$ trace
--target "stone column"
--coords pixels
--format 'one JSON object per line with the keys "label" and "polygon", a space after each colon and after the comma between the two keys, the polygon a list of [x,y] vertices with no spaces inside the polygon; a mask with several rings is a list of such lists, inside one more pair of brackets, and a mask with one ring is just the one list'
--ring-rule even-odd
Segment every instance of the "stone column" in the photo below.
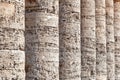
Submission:
{"label": "stone column", "polygon": [[82,54],[81,52],[82,60],[81,65],[82,65],[81,69],[82,73],[81,71],[81,76],[82,80],[96,80],[96,42],[95,29],[96,31],[95,24],[95,1],[93,0],[81,0],[81,42],[82,40],[81,44],[81,48]]}
{"label": "stone column", "polygon": [[114,0],[114,20],[115,34],[115,80],[120,80],[120,0]]}
{"label": "stone column", "polygon": [[59,73],[60,77],[60,80],[81,80],[80,73],[81,75],[81,54],[80,47],[81,49],[80,44],[80,0],[60,0],[60,4],[59,8],[60,6],[59,17],[59,25],[60,39],[59,41],[60,45],[60,66],[59,70],[60,74]]}
{"label": "stone column", "polygon": [[25,65],[25,58],[24,43],[25,45],[24,40],[24,29],[25,31],[24,24],[24,0],[0,0],[0,80],[25,80],[25,73],[24,69]]}
{"label": "stone column", "polygon": [[58,13],[59,7],[58,2],[59,4],[58,0],[26,0],[26,30],[25,34],[26,40],[26,80],[59,80],[59,38],[58,21]]}
{"label": "stone column", "polygon": [[115,80],[115,63],[114,50],[115,46],[114,48],[114,41],[115,43],[114,38],[114,22],[113,24],[114,20],[114,4],[113,0],[106,0],[106,35],[107,33],[106,37],[107,45],[106,43],[107,51],[107,79],[110,80]]}
{"label": "stone column", "polygon": [[96,80],[107,80],[107,61],[106,63],[107,58],[106,55],[107,57],[106,52],[106,17],[105,13],[106,15],[105,10],[106,10],[105,7],[106,7],[105,4],[105,0],[95,0],[96,4]]}

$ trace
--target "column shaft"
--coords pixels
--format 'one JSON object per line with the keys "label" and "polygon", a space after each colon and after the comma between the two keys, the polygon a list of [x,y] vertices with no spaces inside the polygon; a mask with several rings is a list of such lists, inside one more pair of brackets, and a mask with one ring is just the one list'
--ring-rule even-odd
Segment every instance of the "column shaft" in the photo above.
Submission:
{"label": "column shaft", "polygon": [[107,45],[106,43],[107,55],[107,79],[110,80],[115,80],[115,63],[114,50],[115,50],[114,43],[115,42],[114,37],[114,22],[113,24],[114,20],[114,4],[113,0],[106,0],[106,39]]}
{"label": "column shaft", "polygon": [[93,0],[81,0],[81,54],[82,58],[81,65],[82,66],[81,69],[81,79],[84,80],[95,80],[96,78],[96,42],[95,29],[96,31],[95,26],[95,1]]}
{"label": "column shaft", "polygon": [[120,80],[120,0],[114,0],[114,20],[115,34],[115,80]]}
{"label": "column shaft", "polygon": [[80,43],[80,0],[60,0],[60,5],[59,20],[59,24],[60,40],[60,66],[59,70],[60,68],[60,80],[81,80],[80,76],[81,72],[81,60]]}
{"label": "column shaft", "polygon": [[25,65],[25,61],[24,46],[25,42],[24,44],[24,29],[25,31],[24,24],[24,0],[19,0],[21,1],[15,0],[0,0],[0,80],[25,80],[25,71],[24,69]]}
{"label": "column shaft", "polygon": [[58,0],[26,0],[26,31],[25,35],[26,39],[26,75],[26,80],[59,80],[59,38],[58,21],[58,12],[59,8],[58,4]]}
{"label": "column shaft", "polygon": [[105,7],[106,7],[105,4],[105,0],[95,0],[96,2],[96,80],[107,80],[107,64],[106,59],[107,61],[106,48],[106,16],[105,13],[106,15],[105,10],[106,10]]}

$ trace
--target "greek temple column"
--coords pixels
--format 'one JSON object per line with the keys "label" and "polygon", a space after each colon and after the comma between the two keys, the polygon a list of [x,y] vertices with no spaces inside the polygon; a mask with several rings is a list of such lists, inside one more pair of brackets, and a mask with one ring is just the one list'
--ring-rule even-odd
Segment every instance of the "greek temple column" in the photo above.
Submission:
{"label": "greek temple column", "polygon": [[0,0],[0,80],[25,80],[25,58],[24,43],[25,45],[24,40],[24,29],[25,31],[24,23],[25,25],[24,20],[24,5],[25,7],[24,2],[25,4],[24,0]]}
{"label": "greek temple column", "polygon": [[25,34],[26,42],[26,80],[59,80],[59,38],[58,21],[58,13],[59,7],[58,2],[59,4],[58,0],[26,0],[26,30]]}
{"label": "greek temple column", "polygon": [[105,13],[106,15],[105,11],[106,13],[105,9],[106,11],[105,6],[106,8],[105,4],[105,0],[95,0],[96,4],[96,80],[107,80],[107,62],[105,61],[107,61],[106,46],[106,16]]}
{"label": "greek temple column", "polygon": [[114,37],[114,22],[113,24],[114,20],[114,4],[113,0],[106,0],[106,35],[107,33],[106,38],[107,44],[106,45],[107,49],[106,47],[107,51],[107,79],[110,80],[115,80],[115,61],[114,52],[115,48],[114,43],[115,42]]}
{"label": "greek temple column", "polygon": [[59,24],[60,40],[59,39],[60,47],[60,63],[59,68],[60,66],[59,70],[60,74],[59,73],[60,77],[60,80],[81,80],[80,73],[81,75],[81,57],[80,36],[80,0],[59,0],[60,6],[59,4],[60,9],[59,14]]}
{"label": "greek temple column", "polygon": [[81,70],[81,79],[84,80],[96,80],[96,42],[95,29],[96,31],[95,24],[95,0],[81,0],[81,42],[82,40],[81,45],[81,49],[82,53],[81,54],[82,58],[81,67],[82,65]]}
{"label": "greek temple column", "polygon": [[114,20],[115,34],[115,80],[120,80],[120,0],[114,0]]}

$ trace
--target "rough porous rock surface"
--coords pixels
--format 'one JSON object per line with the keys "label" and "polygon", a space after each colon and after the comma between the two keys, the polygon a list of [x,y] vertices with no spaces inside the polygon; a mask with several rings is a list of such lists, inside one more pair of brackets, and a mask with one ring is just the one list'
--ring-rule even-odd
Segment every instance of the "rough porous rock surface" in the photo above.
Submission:
{"label": "rough porous rock surface", "polygon": [[58,21],[58,16],[59,4],[58,0],[26,0],[26,31],[25,35],[26,41],[26,76],[26,80],[59,80],[59,38]]}
{"label": "rough porous rock surface", "polygon": [[81,71],[81,60],[80,43],[80,0],[60,0],[59,5],[60,9],[59,14],[59,24],[60,40],[59,38],[60,42],[59,41],[60,45],[60,60],[59,71],[60,73],[59,72],[60,79],[58,80],[81,80],[81,75],[80,77]]}
{"label": "rough porous rock surface", "polygon": [[96,4],[95,8],[96,6],[96,80],[107,80],[107,64],[106,59],[107,61],[106,48],[106,17],[105,13],[106,15],[105,10],[106,10],[105,6],[106,8],[105,4],[105,0],[95,0]]}
{"label": "rough porous rock surface", "polygon": [[93,0],[81,0],[81,54],[82,58],[81,63],[81,79],[84,80],[96,80],[96,43],[95,28],[95,1]]}
{"label": "rough porous rock surface", "polygon": [[115,32],[115,80],[120,80],[120,1],[119,0],[115,0],[114,3],[114,18],[115,22],[114,20]]}
{"label": "rough porous rock surface", "polygon": [[25,68],[24,70],[25,64],[24,66],[25,61],[25,57],[23,56],[25,56],[24,51],[12,50],[0,50],[0,80],[25,80]]}
{"label": "rough porous rock surface", "polygon": [[114,22],[113,24],[114,20],[114,4],[113,0],[106,0],[106,40],[107,44],[106,45],[107,49],[106,47],[107,51],[107,79],[110,80],[115,80],[115,63],[114,50],[115,50],[114,43],[115,42],[114,37]]}
{"label": "rough porous rock surface", "polygon": [[0,80],[25,80],[25,61],[24,44],[25,44],[24,41],[24,29],[25,31],[24,24],[24,0],[0,0]]}

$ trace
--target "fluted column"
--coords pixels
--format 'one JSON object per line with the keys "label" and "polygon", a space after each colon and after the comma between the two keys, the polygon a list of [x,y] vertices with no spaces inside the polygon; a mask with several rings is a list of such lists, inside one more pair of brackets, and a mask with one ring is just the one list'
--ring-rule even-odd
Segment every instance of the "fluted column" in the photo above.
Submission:
{"label": "fluted column", "polygon": [[26,80],[59,80],[59,38],[58,21],[58,11],[59,7],[58,4],[58,0],[26,0],[26,35],[25,33],[26,39]]}
{"label": "fluted column", "polygon": [[114,0],[114,20],[115,34],[115,80],[120,80],[120,0]]}
{"label": "fluted column", "polygon": [[25,70],[24,70],[25,65],[25,61],[24,44],[24,28],[25,30],[24,25],[24,0],[19,0],[21,1],[15,0],[0,0],[0,80],[25,80]]}
{"label": "fluted column", "polygon": [[81,45],[81,54],[82,58],[81,62],[82,60],[81,65],[81,79],[84,80],[96,80],[96,42],[95,29],[96,31],[95,26],[95,1],[93,0],[81,0],[81,42],[82,40]]}
{"label": "fluted column", "polygon": [[80,73],[81,75],[81,60],[80,43],[80,0],[60,0],[60,4],[59,8],[60,6],[59,17],[59,24],[60,40],[59,39],[60,47],[60,66],[59,70],[60,74],[59,73],[60,77],[60,80],[81,80]]}
{"label": "fluted column", "polygon": [[113,25],[114,19],[114,4],[113,0],[106,0],[106,35],[107,33],[106,37],[107,45],[106,43],[107,51],[107,79],[110,80],[115,80],[115,64],[114,49],[115,49],[114,44],[115,40],[114,39],[114,23]]}
{"label": "fluted column", "polygon": [[105,7],[105,0],[95,0],[96,4],[96,80],[107,80],[107,61],[106,63],[107,58],[106,55],[107,57],[106,52],[106,22]]}

